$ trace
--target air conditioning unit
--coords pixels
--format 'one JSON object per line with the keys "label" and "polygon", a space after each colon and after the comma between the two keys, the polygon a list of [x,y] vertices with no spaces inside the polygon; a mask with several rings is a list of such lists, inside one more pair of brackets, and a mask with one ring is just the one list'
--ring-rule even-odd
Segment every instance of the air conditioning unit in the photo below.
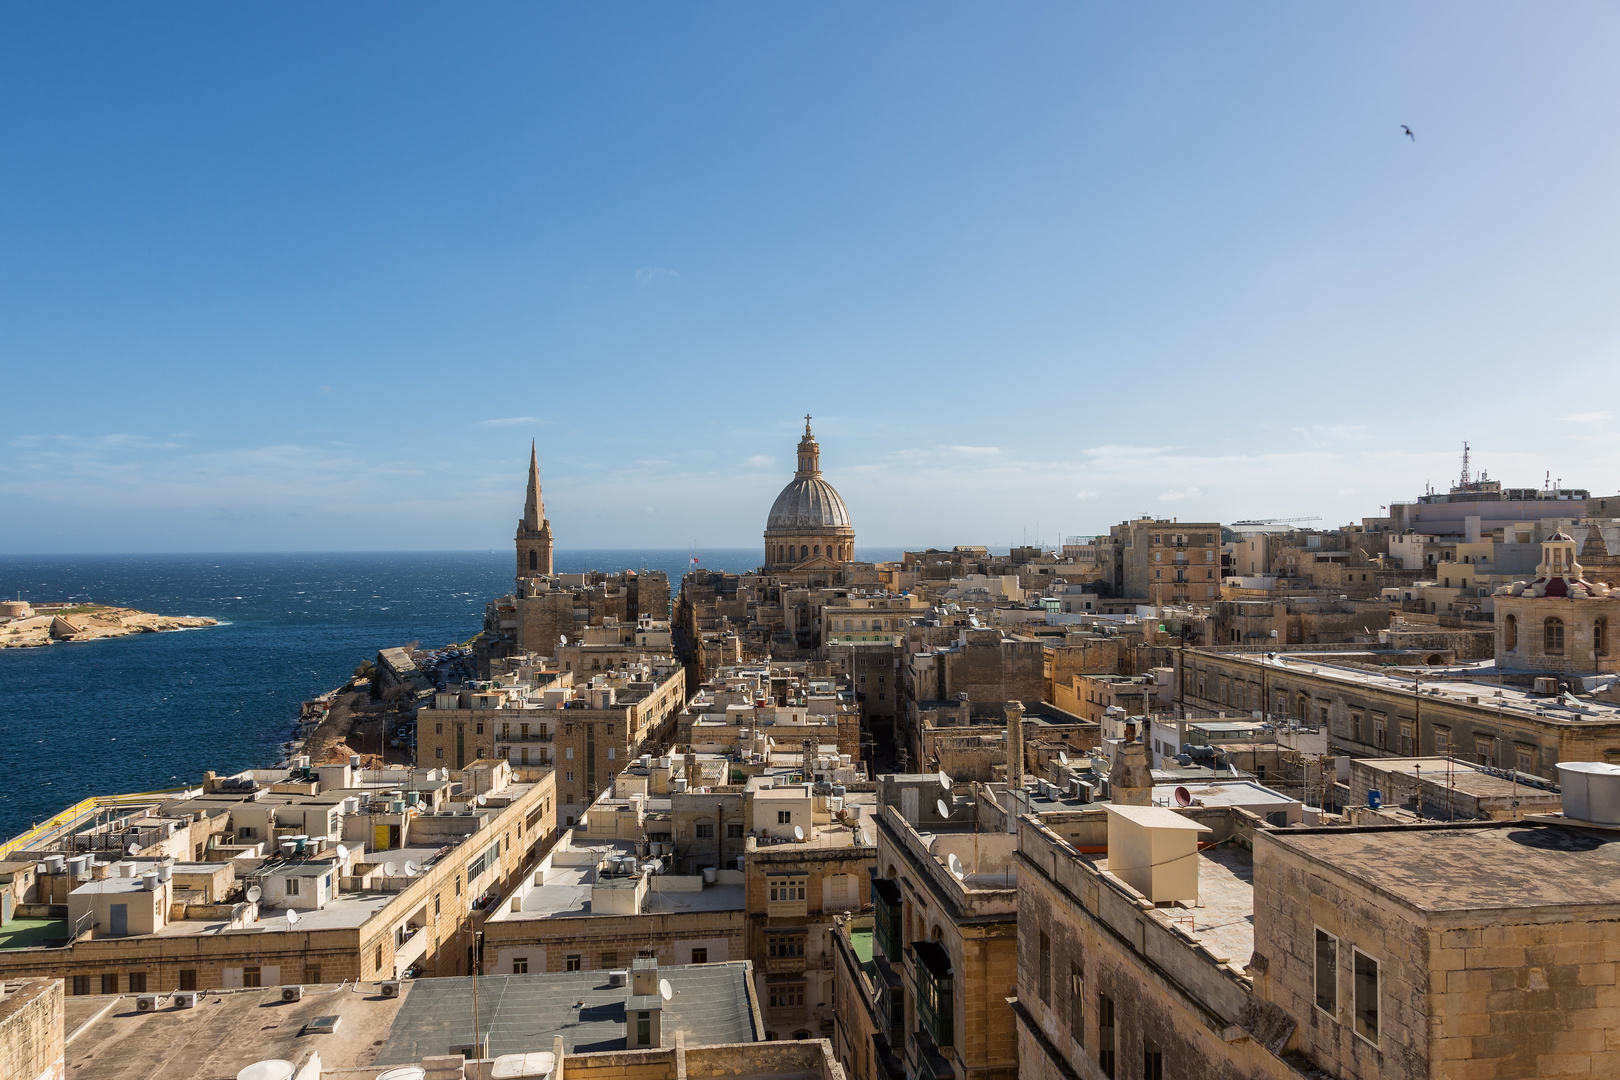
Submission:
{"label": "air conditioning unit", "polygon": [[136,1008],[138,1012],[144,1013],[157,1011],[157,999],[156,995],[139,995],[136,999]]}
{"label": "air conditioning unit", "polygon": [[197,993],[194,991],[181,991],[173,994],[172,998],[172,1002],[175,1008],[180,1009],[189,1009],[195,1007],[197,999]]}
{"label": "air conditioning unit", "polygon": [[300,1001],[303,995],[303,989],[302,985],[295,984],[281,987],[281,1000],[288,1003]]}
{"label": "air conditioning unit", "polygon": [[395,980],[381,982],[380,987],[381,995],[385,998],[395,998],[400,995],[401,985],[399,981]]}

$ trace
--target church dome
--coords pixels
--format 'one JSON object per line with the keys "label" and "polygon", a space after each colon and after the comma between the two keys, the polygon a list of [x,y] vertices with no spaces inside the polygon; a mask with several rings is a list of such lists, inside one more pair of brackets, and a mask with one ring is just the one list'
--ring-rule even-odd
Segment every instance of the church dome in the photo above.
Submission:
{"label": "church dome", "polygon": [[848,510],[842,499],[830,483],[818,476],[798,476],[788,483],[776,499],[769,513],[766,528],[769,532],[796,532],[820,529],[847,529],[852,527]]}

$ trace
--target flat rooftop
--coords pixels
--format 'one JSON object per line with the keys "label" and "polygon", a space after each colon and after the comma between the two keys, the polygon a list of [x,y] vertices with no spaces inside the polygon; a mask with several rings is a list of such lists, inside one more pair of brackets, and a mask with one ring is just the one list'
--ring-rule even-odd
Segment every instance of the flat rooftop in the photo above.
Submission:
{"label": "flat rooftop", "polygon": [[[479,1025],[488,1036],[492,1056],[551,1048],[554,1036],[562,1036],[566,1052],[582,1053],[625,1049],[625,1005],[632,988],[609,986],[607,970],[482,977],[478,979]],[[668,979],[674,991],[661,1020],[666,1045],[673,1045],[675,1031],[684,1031],[688,1046],[758,1041],[750,992],[751,963],[741,962],[659,967],[659,979]],[[446,1054],[453,1047],[472,1044],[472,980],[462,976],[417,981],[396,1016],[374,1063],[380,1066],[417,1064],[425,1056]]]}
{"label": "flat rooftop", "polygon": [[[1225,845],[1205,849],[1198,854],[1199,900],[1196,907],[1163,907],[1161,912],[1216,957],[1242,971],[1254,952],[1254,910],[1253,863],[1249,854]],[[1087,856],[1099,870],[1107,870],[1106,856]]]}
{"label": "flat rooftop", "polygon": [[[596,877],[596,868],[565,866],[548,870],[545,884],[531,890],[523,899],[521,911],[513,912],[504,907],[491,916],[491,920],[508,921],[545,918],[588,918],[598,914],[589,904]],[[699,891],[660,891],[658,885],[659,875],[654,874],[643,899],[642,914],[667,914],[683,912],[741,910],[746,906],[745,886],[740,884],[708,884]],[[628,878],[606,879],[628,883]]]}
{"label": "flat rooftop", "polygon": [[[89,1023],[66,1049],[66,1074],[103,1080],[213,1080],[233,1076],[254,1061],[277,1058],[299,1062],[318,1049],[325,1069],[371,1066],[376,1056],[376,1042],[391,1023],[415,984],[406,982],[400,998],[381,998],[375,984],[306,986],[301,1002],[282,1003],[279,988],[199,994],[195,1008],[175,1009],[170,994],[160,995],[156,1012],[138,1013],[134,996],[68,996],[64,1002],[65,1030],[70,1035]],[[318,1016],[340,1016],[337,1029],[329,1034],[305,1033],[305,1025]],[[114,1008],[97,1020],[95,1015],[110,1002]]]}
{"label": "flat rooftop", "polygon": [[1538,710],[1546,713],[1540,720],[1562,722],[1620,721],[1620,707],[1581,698],[1581,709],[1568,708],[1559,698],[1533,694],[1521,688],[1471,681],[1469,672],[1498,673],[1494,663],[1433,669],[1391,667],[1381,671],[1368,670],[1364,665],[1372,663],[1378,653],[1356,654],[1364,657],[1361,666],[1347,659],[1337,663],[1315,658],[1310,654],[1295,653],[1269,658],[1246,653],[1246,657],[1283,671],[1300,672],[1412,696],[1414,688],[1414,673],[1422,676],[1418,684],[1423,701],[1438,700],[1451,704],[1463,704],[1495,711],[1499,709],[1536,717]]}
{"label": "flat rooftop", "polygon": [[1550,800],[1559,798],[1556,786],[1542,778],[1520,774],[1517,783],[1510,777],[1482,769],[1474,764],[1453,759],[1426,757],[1422,758],[1376,758],[1356,759],[1352,768],[1365,768],[1379,774],[1408,776],[1469,795],[1485,798],[1502,798],[1542,796]]}
{"label": "flat rooftop", "polygon": [[1319,862],[1413,908],[1436,912],[1499,908],[1552,908],[1591,905],[1620,905],[1620,833],[1557,825],[1504,822],[1280,831],[1265,833],[1268,840]]}

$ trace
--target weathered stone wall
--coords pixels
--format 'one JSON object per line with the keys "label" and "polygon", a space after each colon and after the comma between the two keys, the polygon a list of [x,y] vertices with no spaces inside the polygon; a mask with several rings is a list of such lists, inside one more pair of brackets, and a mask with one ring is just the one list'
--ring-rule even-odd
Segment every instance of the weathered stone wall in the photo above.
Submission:
{"label": "weathered stone wall", "polygon": [[20,1080],[61,1080],[65,1076],[63,984],[57,980],[32,980],[25,983],[0,999],[0,1076]]}

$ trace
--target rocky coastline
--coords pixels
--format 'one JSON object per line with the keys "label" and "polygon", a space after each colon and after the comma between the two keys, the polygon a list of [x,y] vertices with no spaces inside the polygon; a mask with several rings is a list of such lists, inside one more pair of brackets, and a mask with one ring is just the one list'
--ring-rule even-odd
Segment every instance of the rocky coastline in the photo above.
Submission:
{"label": "rocky coastline", "polygon": [[19,601],[0,601],[0,648],[30,648],[65,642],[76,642],[141,634],[200,628],[217,625],[217,620],[205,617],[159,615],[134,609],[95,604],[31,604]]}

